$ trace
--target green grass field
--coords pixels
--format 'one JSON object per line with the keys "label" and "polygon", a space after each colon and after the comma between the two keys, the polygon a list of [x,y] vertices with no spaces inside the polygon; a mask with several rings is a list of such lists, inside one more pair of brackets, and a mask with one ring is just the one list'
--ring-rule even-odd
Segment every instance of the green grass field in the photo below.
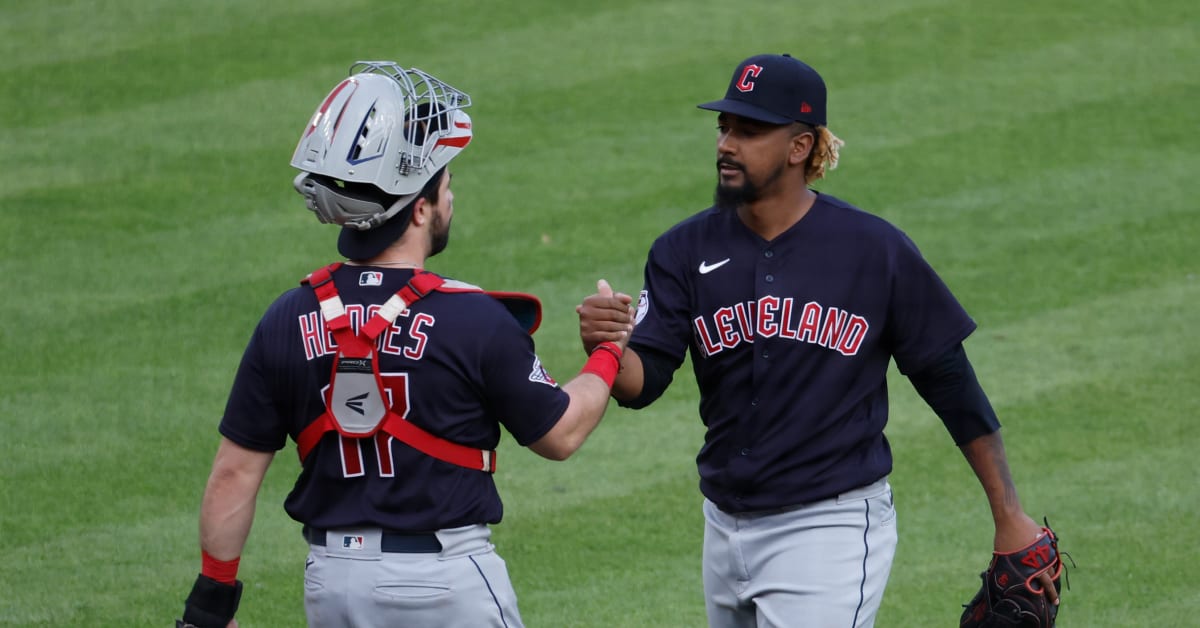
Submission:
{"label": "green grass field", "polygon": [[[1200,615],[1200,487],[1194,457],[1200,444],[1200,205],[1200,73],[1200,13],[1192,0],[1020,0],[1004,3],[904,0],[803,3],[762,1],[434,2],[169,0],[0,2],[0,266],[5,294],[0,313],[0,626],[163,626],[174,620],[199,566],[196,519],[228,388],[245,342],[265,306],[309,271],[335,258],[336,229],[318,224],[291,187],[290,154],[310,113],[356,58],[393,59],[431,72],[472,95],[475,142],[455,163],[456,218],[450,247],[430,268],[488,288],[535,292],[547,310],[536,339],[543,362],[562,381],[583,364],[573,307],[603,276],[626,293],[639,291],[645,251],[658,233],[708,204],[714,182],[714,117],[693,105],[720,96],[736,62],[758,52],[790,52],[819,68],[830,86],[830,127],[846,141],[841,167],[817,187],[885,217],[910,234],[981,326],[966,346],[1002,420],[1011,465],[1027,511],[1049,517],[1075,561],[1059,624],[1070,627],[1193,626]],[[640,413],[615,408],[581,452],[565,463],[550,463],[505,439],[498,475],[507,515],[494,531],[530,627],[703,627],[699,558],[702,524],[693,458],[702,439],[688,367],[663,399]],[[902,378],[895,377],[890,425],[901,540],[878,627],[953,626],[991,550],[991,525],[983,493],[940,423]],[[299,467],[292,449],[280,453],[268,476],[239,576],[247,583],[239,619],[243,627],[302,626],[303,540],[280,506]]]}

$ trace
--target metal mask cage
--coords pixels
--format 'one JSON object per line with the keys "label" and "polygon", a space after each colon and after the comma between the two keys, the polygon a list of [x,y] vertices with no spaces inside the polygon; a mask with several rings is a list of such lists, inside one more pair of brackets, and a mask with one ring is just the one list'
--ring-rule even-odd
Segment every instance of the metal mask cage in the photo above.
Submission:
{"label": "metal mask cage", "polygon": [[350,66],[350,74],[371,73],[385,75],[397,82],[404,92],[407,111],[403,122],[406,145],[400,149],[397,168],[401,176],[407,176],[427,167],[430,155],[437,145],[436,140],[430,141],[434,136],[452,131],[455,111],[470,106],[471,100],[469,95],[416,68],[406,69],[393,62],[381,61],[359,61]]}

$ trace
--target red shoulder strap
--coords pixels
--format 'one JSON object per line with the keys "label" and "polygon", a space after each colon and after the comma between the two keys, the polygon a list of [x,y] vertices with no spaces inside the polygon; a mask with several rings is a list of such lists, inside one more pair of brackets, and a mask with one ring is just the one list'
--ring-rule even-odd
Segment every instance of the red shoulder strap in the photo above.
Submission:
{"label": "red shoulder strap", "polygon": [[[340,356],[344,351],[356,356],[369,354],[378,335],[394,322],[395,318],[414,303],[443,285],[446,279],[434,274],[418,269],[407,283],[381,306],[378,312],[354,334],[332,277],[342,264],[334,263],[313,272],[301,282],[312,287],[318,299],[326,327],[333,335],[341,348],[334,360],[331,382],[335,385]],[[385,416],[369,437],[381,430],[415,449],[440,460],[471,469],[495,473],[496,452],[464,446],[438,437],[399,416],[389,408]],[[328,408],[296,437],[297,451],[302,463],[327,432],[342,430]],[[378,382],[378,361],[372,360],[372,366]]]}

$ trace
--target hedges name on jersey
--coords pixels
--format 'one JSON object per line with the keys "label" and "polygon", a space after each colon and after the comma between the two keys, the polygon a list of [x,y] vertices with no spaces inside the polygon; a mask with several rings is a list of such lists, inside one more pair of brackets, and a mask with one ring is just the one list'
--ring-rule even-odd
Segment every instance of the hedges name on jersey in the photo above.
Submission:
{"label": "hedges name on jersey", "polygon": [[[543,369],[530,336],[499,301],[481,292],[431,293],[414,303],[377,340],[381,374],[393,411],[425,430],[453,442],[481,449],[496,449],[502,424],[523,447],[543,437],[565,412],[569,397]],[[401,531],[428,531],[501,521],[502,506],[492,475],[434,459],[380,432],[374,438],[352,439],[329,432],[303,463],[302,471],[284,506],[294,519],[320,529],[374,525]],[[264,451],[280,450],[324,412],[336,342],[326,329],[315,294],[307,285],[287,291],[270,306],[259,323],[242,358],[220,428],[220,433],[243,447]],[[334,273],[334,281],[355,329],[413,276],[412,270],[344,265]]]}

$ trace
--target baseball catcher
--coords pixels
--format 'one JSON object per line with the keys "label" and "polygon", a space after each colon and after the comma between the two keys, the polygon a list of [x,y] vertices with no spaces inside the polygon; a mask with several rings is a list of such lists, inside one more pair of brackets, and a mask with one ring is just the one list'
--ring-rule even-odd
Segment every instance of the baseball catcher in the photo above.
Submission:
{"label": "baseball catcher", "polygon": [[345,260],[325,265],[276,298],[262,316],[243,353],[219,427],[221,437],[199,511],[201,568],[176,628],[233,628],[244,585],[236,576],[254,518],[259,491],[277,452],[294,440],[302,468],[284,505],[308,548],[303,569],[304,613],[309,627],[452,626],[523,628],[516,595],[506,564],[491,541],[491,526],[502,521],[503,506],[493,473],[502,431],[547,460],[565,460],[579,449],[603,416],[633,322],[629,306],[609,319],[613,336],[590,354],[578,376],[560,385],[543,367],[531,335],[541,321],[541,301],[529,294],[490,291],[425,270],[426,261],[446,249],[455,212],[450,163],[473,139],[469,95],[420,70],[385,61],[359,61],[327,95],[308,121],[292,156],[293,186],[320,222],[339,226],[337,251]]}
{"label": "baseball catcher", "polygon": [[[1064,568],[1058,548],[1058,538],[1047,524],[1039,538],[1025,548],[1009,553],[995,552],[989,567],[981,574],[982,586],[972,600],[966,605],[960,621],[961,628],[992,628],[1007,627],[1052,628],[1056,620],[1060,579]],[[1047,591],[1046,582],[1048,578],[1053,584],[1053,591]]]}

